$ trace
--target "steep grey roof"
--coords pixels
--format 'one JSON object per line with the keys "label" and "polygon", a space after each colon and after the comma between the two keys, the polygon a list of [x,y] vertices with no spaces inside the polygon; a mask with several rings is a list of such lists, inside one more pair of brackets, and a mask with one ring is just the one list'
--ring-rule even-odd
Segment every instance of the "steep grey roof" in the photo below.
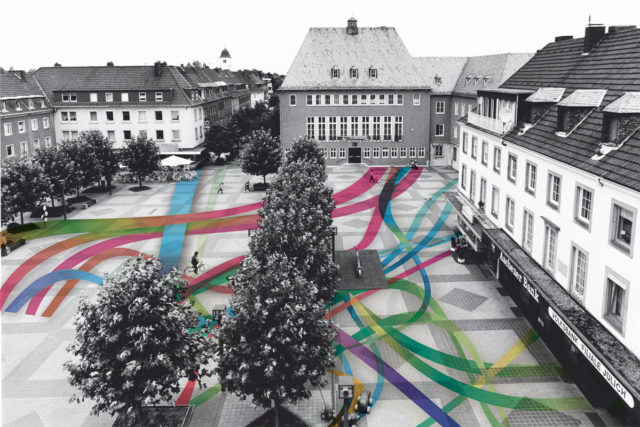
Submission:
{"label": "steep grey roof", "polygon": [[5,74],[0,74],[0,99],[3,98],[32,97],[37,96],[44,97],[44,95],[38,87],[31,74],[25,74],[23,79],[19,77],[13,71]]}
{"label": "steep grey roof", "polygon": [[[425,80],[425,83],[431,86],[433,94],[445,93],[449,94],[452,93],[462,71],[469,58],[465,57],[414,57],[414,63]],[[440,84],[437,84],[436,77],[440,77]]]}
{"label": "steep grey roof", "polygon": [[543,87],[545,88],[540,88],[526,99],[527,102],[542,103],[555,103],[559,101],[562,97],[565,91],[565,88],[559,88]]}
{"label": "steep grey roof", "polygon": [[557,104],[558,106],[577,107],[595,107],[599,106],[603,99],[606,93],[606,89],[595,89],[587,90],[582,89],[578,90],[575,90],[572,94],[565,98]]}
{"label": "steep grey roof", "polygon": [[471,96],[475,96],[477,90],[495,89],[503,83],[512,75],[533,57],[534,54],[526,53],[507,53],[501,54],[470,57],[461,73],[453,90],[455,94]]}
{"label": "steep grey roof", "polygon": [[[147,90],[170,90],[181,86],[168,66],[162,65],[162,73],[157,78],[154,74],[154,66],[95,66],[73,67],[44,67],[37,70],[34,74],[36,79],[51,100],[54,91],[72,91],[105,90],[124,91]],[[180,89],[174,92],[173,104],[190,104],[189,100]]]}
{"label": "steep grey roof", "polygon": [[605,107],[603,111],[610,113],[627,114],[636,114],[640,113],[640,92],[627,92],[622,96]]}
{"label": "steep grey roof", "polygon": [[583,55],[583,38],[550,43],[542,49],[524,66],[502,85],[506,88],[521,89],[535,89],[546,86],[567,88],[566,95],[582,89],[607,90],[601,103],[568,137],[557,136],[558,107],[554,106],[543,116],[537,124],[520,136],[515,130],[505,136],[505,140],[626,187],[640,192],[640,132],[634,132],[619,148],[612,150],[597,160],[593,159],[601,146],[604,123],[604,110],[629,92],[640,92],[640,30],[608,32],[588,55]]}
{"label": "steep grey roof", "polygon": [[[410,54],[395,29],[391,27],[358,28],[358,35],[348,35],[345,27],[338,28],[310,28],[291,66],[281,87],[284,90],[331,89],[393,88],[398,89],[430,89],[418,71]],[[351,80],[349,70],[353,67],[359,69],[359,77]],[[368,73],[369,68],[377,69],[378,78],[369,78]],[[335,67],[340,70],[340,78],[332,78],[331,71]]]}

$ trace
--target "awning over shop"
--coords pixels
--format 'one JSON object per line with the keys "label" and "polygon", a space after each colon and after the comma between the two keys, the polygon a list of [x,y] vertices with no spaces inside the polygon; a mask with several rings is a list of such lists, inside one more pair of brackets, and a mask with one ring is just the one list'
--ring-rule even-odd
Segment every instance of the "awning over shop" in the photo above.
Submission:
{"label": "awning over shop", "polygon": [[446,193],[445,197],[447,201],[458,215],[458,227],[463,234],[467,237],[467,240],[474,250],[478,251],[484,248],[483,239],[483,230],[487,228],[496,228],[493,224],[487,220],[485,214],[478,209],[462,196],[457,193]]}
{"label": "awning over shop", "polygon": [[528,301],[523,308],[538,318],[530,320],[533,324],[537,323],[554,330],[557,336],[562,336],[578,351],[584,356],[585,363],[590,363],[617,395],[631,408],[638,408],[640,404],[640,360],[632,353],[580,304],[552,277],[504,231],[500,229],[486,229],[484,233],[490,247],[489,251],[497,261],[499,279],[502,284],[509,283],[519,289],[519,299]]}

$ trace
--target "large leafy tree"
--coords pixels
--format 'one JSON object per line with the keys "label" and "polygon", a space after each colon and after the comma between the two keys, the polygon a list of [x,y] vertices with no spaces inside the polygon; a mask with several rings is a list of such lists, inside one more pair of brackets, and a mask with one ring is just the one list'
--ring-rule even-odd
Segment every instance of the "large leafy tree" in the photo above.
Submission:
{"label": "large leafy tree", "polygon": [[121,153],[121,160],[136,177],[140,188],[142,188],[142,183],[145,178],[160,168],[159,149],[157,145],[153,140],[139,136],[134,140],[128,141]]}
{"label": "large leafy tree", "polygon": [[80,139],[74,139],[72,140],[66,140],[61,143],[58,148],[66,159],[76,165],[76,173],[66,177],[66,186],[74,190],[79,198],[81,188],[88,186],[99,178],[99,170],[97,166],[97,160],[90,146]]}
{"label": "large leafy tree", "polygon": [[89,131],[81,133],[80,139],[89,149],[94,160],[93,165],[96,172],[92,177],[93,181],[87,182],[83,185],[87,186],[96,181],[101,177],[105,178],[111,194],[111,183],[115,174],[118,170],[118,158],[117,154],[113,148],[113,142],[106,137],[98,130]]}
{"label": "large leafy tree", "polygon": [[74,190],[74,185],[72,184],[81,173],[80,166],[73,160],[68,157],[65,151],[58,148],[58,146],[51,147],[46,147],[36,150],[35,159],[43,168],[43,176],[47,177],[51,184],[49,196],[50,195],[52,206],[55,206],[55,198],[61,196],[64,188],[64,195],[72,195]]}
{"label": "large leafy tree", "polygon": [[74,322],[76,330],[75,341],[67,348],[78,360],[74,362],[68,361],[64,366],[69,373],[69,382],[81,392],[72,398],[77,402],[90,398],[94,403],[91,413],[98,414],[104,412],[122,416],[127,424],[153,425],[151,420],[142,420],[142,405],[153,405],[170,400],[179,390],[178,380],[185,376],[193,377],[196,370],[200,377],[213,374],[205,366],[213,355],[214,347],[199,334],[189,334],[188,329],[197,325],[197,313],[187,304],[176,303],[174,285],[185,286],[186,282],[175,269],[165,275],[161,275],[161,263],[156,260],[137,260],[125,264],[122,270],[106,278],[95,303],[82,298]]}
{"label": "large leafy tree", "polygon": [[332,366],[333,354],[332,345],[333,333],[324,317],[324,305],[315,298],[318,290],[315,284],[305,279],[303,274],[296,269],[295,265],[282,254],[273,253],[263,261],[248,256],[230,283],[235,293],[231,300],[234,316],[224,316],[218,336],[224,350],[219,358],[216,371],[224,388],[235,393],[243,399],[250,396],[255,404],[266,407],[275,402],[276,414],[279,405],[287,402],[294,403],[301,399],[308,399],[311,395],[310,389],[324,384],[322,380],[328,368]]}
{"label": "large leafy tree", "polygon": [[286,156],[287,163],[291,163],[299,161],[299,160],[311,162],[317,164],[321,168],[314,168],[311,170],[321,172],[321,174],[318,178],[326,181],[326,175],[325,168],[326,164],[324,155],[318,144],[315,140],[303,137],[295,140]]}
{"label": "large leafy tree", "polygon": [[20,213],[21,224],[24,224],[24,212],[30,211],[38,205],[44,202],[46,198],[51,192],[51,181],[45,174],[41,165],[32,158],[26,157],[9,157],[4,160],[2,164],[1,184],[2,190],[2,217],[3,223],[13,218],[16,214]]}
{"label": "large leafy tree", "polygon": [[272,136],[270,132],[260,129],[253,132],[244,138],[247,146],[241,160],[242,171],[249,174],[262,176],[266,184],[266,175],[277,172],[282,160],[281,149],[279,139]]}
{"label": "large leafy tree", "polygon": [[332,298],[336,290],[338,278],[338,269],[333,261],[332,246],[333,233],[331,229],[332,221],[331,215],[334,205],[331,191],[319,177],[324,173],[324,168],[316,163],[300,160],[295,162],[285,164],[274,179],[265,199],[265,205],[259,212],[261,219],[258,229],[249,244],[251,253],[260,260],[264,260],[272,253],[282,253],[294,262],[296,266],[306,279],[316,284],[318,291],[318,298],[325,302]]}
{"label": "large leafy tree", "polygon": [[208,150],[218,156],[224,153],[234,153],[237,149],[238,134],[233,120],[225,124],[213,124],[207,132],[206,131],[205,140],[206,146]]}

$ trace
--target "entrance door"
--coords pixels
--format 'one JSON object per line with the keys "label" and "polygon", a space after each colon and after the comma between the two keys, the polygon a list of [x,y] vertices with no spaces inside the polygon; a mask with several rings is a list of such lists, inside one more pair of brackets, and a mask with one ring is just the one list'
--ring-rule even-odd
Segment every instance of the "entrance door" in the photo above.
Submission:
{"label": "entrance door", "polygon": [[361,163],[361,147],[349,147],[348,150],[348,163]]}

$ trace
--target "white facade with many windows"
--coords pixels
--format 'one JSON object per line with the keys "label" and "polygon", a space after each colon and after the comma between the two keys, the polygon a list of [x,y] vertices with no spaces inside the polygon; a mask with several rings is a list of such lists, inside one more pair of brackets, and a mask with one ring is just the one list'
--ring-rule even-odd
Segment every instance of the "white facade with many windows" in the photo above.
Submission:
{"label": "white facade with many windows", "polygon": [[[176,151],[192,148],[204,142],[205,136],[203,107],[153,106],[143,107],[138,104],[129,108],[120,106],[109,107],[97,106],[60,108],[55,112],[56,128],[56,137],[59,141],[77,138],[80,132],[88,130],[99,130],[107,137],[115,142],[115,148],[122,148],[126,140],[134,139],[140,135],[145,136],[155,141],[159,144],[166,144],[166,151]],[[175,150],[170,150],[171,146],[175,146]]]}
{"label": "white facade with many windows", "polygon": [[459,192],[476,206],[483,201],[486,219],[502,229],[598,320],[634,353],[640,354],[640,335],[632,327],[640,322],[640,312],[631,308],[640,306],[640,254],[640,234],[638,230],[640,193],[520,146],[505,142],[499,137],[461,122],[460,179],[458,185]]}

